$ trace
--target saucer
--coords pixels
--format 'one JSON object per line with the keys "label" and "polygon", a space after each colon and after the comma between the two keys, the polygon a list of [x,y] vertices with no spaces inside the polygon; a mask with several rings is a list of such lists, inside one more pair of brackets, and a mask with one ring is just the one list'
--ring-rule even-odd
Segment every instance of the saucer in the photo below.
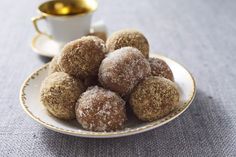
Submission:
{"label": "saucer", "polygon": [[[49,57],[53,57],[59,53],[60,53],[61,48],[65,45],[64,44],[59,42],[55,40],[54,40],[48,36],[43,34],[37,34],[32,38],[31,47],[37,54],[38,54],[42,56]],[[100,20],[100,21],[95,22],[92,26],[90,30],[89,36],[90,35],[100,36],[102,37],[99,37],[103,39],[107,37],[107,29],[105,24],[104,21]]]}
{"label": "saucer", "polygon": [[27,114],[35,121],[47,128],[57,132],[74,136],[86,137],[95,138],[107,138],[127,136],[136,134],[151,130],[161,126],[173,120],[179,116],[189,107],[193,100],[195,96],[196,90],[196,85],[193,77],[189,71],[184,67],[175,61],[166,57],[153,54],[150,54],[151,57],[156,57],[161,59],[165,61],[170,67],[173,73],[175,80],[180,92],[180,102],[178,108],[169,114],[162,118],[152,122],[144,122],[140,121],[132,114],[128,115],[128,119],[123,130],[116,131],[112,132],[98,132],[88,131],[84,129],[80,126],[76,120],[68,121],[59,120],[48,113],[46,109],[40,100],[40,87],[42,82],[48,75],[48,64],[43,65],[43,66],[32,73],[25,81],[22,85],[20,92],[20,100],[22,107]]}
{"label": "saucer", "polygon": [[53,57],[60,52],[60,50],[63,45],[47,36],[48,35],[38,34],[34,36],[32,40],[31,46],[33,50],[34,51],[40,55],[47,57]]}

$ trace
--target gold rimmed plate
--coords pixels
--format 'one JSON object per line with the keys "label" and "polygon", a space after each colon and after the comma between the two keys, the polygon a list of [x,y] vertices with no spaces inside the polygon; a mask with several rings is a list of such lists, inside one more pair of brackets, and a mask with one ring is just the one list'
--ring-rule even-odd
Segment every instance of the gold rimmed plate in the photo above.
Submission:
{"label": "gold rimmed plate", "polygon": [[138,120],[133,114],[128,115],[128,119],[125,125],[125,129],[119,131],[113,132],[97,132],[87,131],[82,128],[75,120],[71,121],[63,121],[56,118],[49,114],[46,109],[40,101],[40,96],[39,91],[41,83],[48,74],[48,64],[43,66],[31,74],[24,82],[20,91],[20,101],[23,109],[31,118],[45,127],[54,131],[74,136],[86,137],[95,138],[106,138],[119,137],[137,134],[156,128],[165,124],[175,119],[187,109],[192,102],[195,96],[196,92],[196,85],[193,77],[190,72],[181,65],[173,60],[166,57],[153,54],[151,54],[150,57],[156,57],[162,59],[167,62],[171,69],[174,75],[175,81],[179,88],[181,95],[181,99],[178,108],[166,116],[161,119],[157,120],[153,122],[142,122]]}

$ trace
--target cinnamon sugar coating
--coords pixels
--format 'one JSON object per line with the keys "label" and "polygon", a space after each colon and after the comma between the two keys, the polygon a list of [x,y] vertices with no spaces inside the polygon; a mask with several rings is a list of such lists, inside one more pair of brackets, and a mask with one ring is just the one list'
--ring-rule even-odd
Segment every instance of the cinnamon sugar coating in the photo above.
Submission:
{"label": "cinnamon sugar coating", "polygon": [[66,119],[64,120],[74,119],[75,117],[75,105],[77,100],[84,90],[84,87],[81,81],[72,77],[69,75],[63,72],[56,72],[46,77],[41,86],[40,93],[40,98],[42,102],[49,112],[56,117],[60,119]]}
{"label": "cinnamon sugar coating", "polygon": [[136,30],[132,29],[124,29],[113,33],[107,40],[106,45],[108,49],[109,52],[111,52],[120,48],[129,46],[132,47],[137,48],[147,59],[149,55],[149,44],[145,36],[140,32]]}
{"label": "cinnamon sugar coating", "polygon": [[107,57],[103,60],[99,69],[99,75],[98,73],[99,81],[102,86],[118,93],[122,96],[129,94],[134,87],[140,81],[146,77],[150,75],[151,69],[148,61],[142,54],[138,49],[130,47],[124,47],[107,54]]}
{"label": "cinnamon sugar coating", "polygon": [[104,59],[106,52],[105,44],[103,40],[97,37],[93,36],[87,36],[81,38],[77,40],[72,41],[65,45],[62,51],[61,55],[59,59],[59,64],[62,70],[63,71],[73,76],[80,78],[84,78],[90,76],[96,76],[98,72],[99,67],[102,60]]}
{"label": "cinnamon sugar coating", "polygon": [[133,91],[130,96],[129,103],[131,106],[135,114],[140,120],[147,121],[154,121],[163,117],[167,115],[176,108],[179,102],[180,96],[177,87],[174,82],[171,81],[162,77],[152,76],[150,76],[138,84]]}
{"label": "cinnamon sugar coating", "polygon": [[154,76],[158,76],[163,77],[172,81],[174,81],[174,77],[172,72],[170,68],[166,62],[158,58],[149,58],[149,61],[151,69],[151,74]]}
{"label": "cinnamon sugar coating", "polygon": [[76,105],[76,116],[78,121],[82,126],[83,128],[88,130],[101,132],[102,131],[114,131],[122,129],[126,120],[125,105],[125,101],[119,96],[115,93],[97,86],[93,86],[95,87],[90,87],[87,91],[82,94]]}

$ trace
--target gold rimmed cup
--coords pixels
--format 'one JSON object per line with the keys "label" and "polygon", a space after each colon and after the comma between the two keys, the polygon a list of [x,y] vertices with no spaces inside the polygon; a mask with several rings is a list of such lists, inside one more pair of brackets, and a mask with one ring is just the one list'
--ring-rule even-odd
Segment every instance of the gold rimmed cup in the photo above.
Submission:
{"label": "gold rimmed cup", "polygon": [[[96,0],[55,0],[53,1],[48,1],[41,4],[38,8],[39,16],[32,18],[32,21],[35,29],[37,33],[42,34],[48,35],[49,36],[55,40],[62,43],[65,43],[70,41],[81,37],[88,34],[90,30],[91,25],[91,21],[93,13],[97,8],[98,5]],[[46,33],[40,30],[38,26],[38,21],[41,20],[45,20],[46,23],[49,31],[49,33]]]}

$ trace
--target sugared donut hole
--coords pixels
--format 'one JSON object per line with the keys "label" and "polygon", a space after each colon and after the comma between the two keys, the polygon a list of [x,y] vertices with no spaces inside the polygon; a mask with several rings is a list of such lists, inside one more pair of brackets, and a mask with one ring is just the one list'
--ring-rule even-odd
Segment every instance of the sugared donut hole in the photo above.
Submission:
{"label": "sugared donut hole", "polygon": [[165,77],[150,76],[138,84],[132,92],[130,96],[129,103],[131,106],[135,114],[140,120],[147,121],[154,121],[165,116],[175,109],[177,106],[179,102],[180,96],[177,88],[174,82],[164,78]]}
{"label": "sugared donut hole", "polygon": [[163,77],[172,81],[174,81],[174,77],[172,72],[170,68],[166,62],[165,61],[158,58],[149,58],[150,68],[151,66],[151,72],[152,76],[156,76]]}
{"label": "sugared donut hole", "polygon": [[76,105],[76,116],[78,121],[82,126],[84,129],[94,131],[114,131],[122,129],[124,125],[125,119],[126,121],[125,101],[119,96],[115,93],[97,86],[95,86],[87,89],[87,91],[82,94]]}
{"label": "sugared donut hole", "polygon": [[107,39],[106,44],[107,47],[109,52],[113,52],[115,50],[119,49],[123,47],[132,47],[137,48],[147,59],[149,56],[149,45],[148,41],[144,35],[140,32],[136,30],[132,29],[122,29],[124,30],[120,30],[116,32],[115,32]]}
{"label": "sugared donut hole", "polygon": [[97,75],[100,64],[103,59],[104,59],[106,52],[105,44],[103,40],[97,37],[93,36],[86,36],[74,41],[70,42],[64,46],[58,61],[60,66],[61,70],[73,76],[80,78],[84,78]]}
{"label": "sugared donut hole", "polygon": [[53,115],[58,118],[67,120],[76,118],[75,117],[75,110],[74,110],[77,100],[82,93],[85,89],[83,84],[80,80],[76,79],[69,75],[63,72],[56,72],[46,77],[41,86],[40,93],[40,98],[42,102],[49,112]]}
{"label": "sugared donut hole", "polygon": [[137,83],[146,77],[150,75],[151,69],[147,59],[144,57],[138,49],[130,47],[123,47],[113,52],[109,53],[105,59],[102,62],[99,69],[99,74],[98,74],[101,85],[108,89],[109,89],[118,93],[122,96],[124,96],[130,93]]}

